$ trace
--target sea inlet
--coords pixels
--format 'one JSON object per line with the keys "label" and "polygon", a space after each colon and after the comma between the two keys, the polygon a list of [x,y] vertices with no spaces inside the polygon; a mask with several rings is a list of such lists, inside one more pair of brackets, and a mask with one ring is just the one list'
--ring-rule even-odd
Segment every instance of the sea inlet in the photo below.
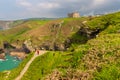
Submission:
{"label": "sea inlet", "polygon": [[11,55],[6,55],[5,60],[0,60],[0,72],[13,69],[15,68],[20,64],[21,60],[19,60],[15,57],[9,56]]}

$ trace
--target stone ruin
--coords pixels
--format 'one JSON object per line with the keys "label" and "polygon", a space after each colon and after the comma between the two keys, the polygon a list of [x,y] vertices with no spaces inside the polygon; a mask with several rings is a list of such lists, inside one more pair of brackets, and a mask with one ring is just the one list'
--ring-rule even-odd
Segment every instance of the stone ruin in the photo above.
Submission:
{"label": "stone ruin", "polygon": [[68,13],[68,17],[73,18],[79,18],[80,16],[81,15],[77,12],[72,12],[74,13]]}

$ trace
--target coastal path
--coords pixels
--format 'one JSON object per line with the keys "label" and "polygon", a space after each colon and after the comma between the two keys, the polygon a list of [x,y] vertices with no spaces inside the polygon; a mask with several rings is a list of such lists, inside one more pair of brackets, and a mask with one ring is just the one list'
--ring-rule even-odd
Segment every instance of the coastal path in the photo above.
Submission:
{"label": "coastal path", "polygon": [[40,56],[46,53],[48,51],[39,51],[39,55],[36,51],[34,55],[30,60],[29,62],[28,60],[28,62],[20,73],[19,76],[16,77],[15,80],[21,80],[21,79],[25,73],[28,69],[30,65],[34,60],[36,58],[39,56]]}

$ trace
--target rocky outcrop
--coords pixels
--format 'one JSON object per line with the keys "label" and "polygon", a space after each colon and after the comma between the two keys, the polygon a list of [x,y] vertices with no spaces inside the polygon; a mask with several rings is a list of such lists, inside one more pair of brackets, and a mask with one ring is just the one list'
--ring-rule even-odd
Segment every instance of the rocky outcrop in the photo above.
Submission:
{"label": "rocky outcrop", "polygon": [[[9,43],[5,41],[3,44],[3,49],[0,49],[0,53],[4,53],[3,52],[6,54],[11,54],[9,55],[14,56],[18,58],[19,59],[24,59],[27,55],[27,54],[31,52],[27,47],[25,44],[22,44],[21,48],[17,48]],[[1,58],[3,58],[3,55],[1,55]]]}
{"label": "rocky outcrop", "polygon": [[3,48],[6,49],[15,49],[16,47],[11,45],[11,44],[6,41],[4,41],[3,44]]}
{"label": "rocky outcrop", "polygon": [[22,44],[22,48],[20,48],[21,50],[22,51],[28,54],[29,53],[32,51],[34,51],[30,49],[29,46],[25,45],[27,44]]}
{"label": "rocky outcrop", "polygon": [[44,50],[57,51],[65,51],[66,50],[65,45],[64,43],[59,44],[55,43],[53,45],[49,43],[45,42],[47,43],[44,43],[41,45],[39,47],[40,50]]}
{"label": "rocky outcrop", "polygon": [[[42,50],[58,51],[62,51],[69,50],[67,49],[71,46],[72,42],[74,45],[74,43],[78,44],[82,44],[88,42],[86,41],[93,38],[102,30],[98,29],[90,29],[88,25],[87,27],[85,24],[85,22],[75,26],[77,26],[77,28],[74,28],[76,29],[77,29],[77,31],[75,30],[74,32],[73,30],[74,29],[73,27],[67,27],[71,29],[68,32],[66,28],[66,30],[64,28],[62,25],[63,25],[64,21],[62,21],[58,23],[53,23],[49,26],[49,30],[47,31],[50,31],[50,35],[48,32],[48,34],[46,34],[50,36],[42,35],[45,37],[43,37],[44,41],[43,42],[41,37],[41,39],[36,38],[34,39],[31,38],[22,42],[20,45],[21,46],[22,44],[22,47],[19,48],[21,52],[29,53],[33,51],[35,51],[36,48],[38,48]],[[6,42],[4,42],[4,49],[6,49],[10,51],[10,52],[14,50],[16,50],[17,53],[16,47],[15,47],[10,44]],[[72,30],[73,32],[74,34],[71,36],[65,35],[67,33],[70,34],[71,35],[70,33],[72,33]],[[35,43],[36,39],[39,42]],[[19,40],[17,40],[17,45],[19,42]],[[65,30],[65,31],[62,31],[64,30]],[[65,34],[64,32],[65,32],[66,32]],[[8,51],[7,53],[9,53]],[[76,31],[76,34],[75,32]],[[83,39],[80,39],[81,38]]]}
{"label": "rocky outcrop", "polygon": [[0,55],[0,59],[5,60],[5,54],[3,53],[1,54]]}
{"label": "rocky outcrop", "polygon": [[22,47],[17,49],[16,47],[16,49],[12,49],[9,53],[11,56],[15,56],[19,59],[24,59],[27,55],[28,54],[31,52],[26,46],[27,45],[23,44]]}
{"label": "rocky outcrop", "polygon": [[[20,48],[16,48],[15,44],[14,46],[7,42],[4,42],[3,45],[3,49],[6,54],[8,52],[14,51],[18,52],[16,51],[21,52],[30,53],[31,52],[28,45],[23,43],[21,47]],[[1,52],[2,50],[2,49],[0,50]]]}
{"label": "rocky outcrop", "polygon": [[23,59],[28,55],[24,52],[16,52],[14,51],[9,53],[11,54],[9,55],[17,57],[19,59]]}
{"label": "rocky outcrop", "polygon": [[31,52],[35,50],[32,44],[32,42],[29,38],[28,40],[26,40],[22,46],[22,48],[26,51],[27,51],[28,54],[31,50]]}
{"label": "rocky outcrop", "polygon": [[0,48],[0,59],[5,60],[5,56],[4,49]]}
{"label": "rocky outcrop", "polygon": [[99,29],[91,29],[87,27],[81,27],[79,31],[77,32],[81,35],[87,36],[88,40],[89,39],[96,37],[96,35],[102,30],[98,28]]}
{"label": "rocky outcrop", "polygon": [[[63,42],[65,43],[58,43],[56,38],[56,41],[54,38],[54,41],[50,42],[45,41],[47,42],[44,42],[41,46],[40,44],[40,49],[45,50],[58,51],[64,51],[68,49],[71,45],[73,43],[81,44],[85,43],[90,39],[95,38],[97,34],[102,30],[98,29],[91,29],[86,27],[82,27],[77,31],[79,32],[77,32],[71,37],[65,38],[67,39]],[[73,36],[76,35],[77,35],[78,38],[77,39]],[[85,39],[80,39],[82,37]]]}

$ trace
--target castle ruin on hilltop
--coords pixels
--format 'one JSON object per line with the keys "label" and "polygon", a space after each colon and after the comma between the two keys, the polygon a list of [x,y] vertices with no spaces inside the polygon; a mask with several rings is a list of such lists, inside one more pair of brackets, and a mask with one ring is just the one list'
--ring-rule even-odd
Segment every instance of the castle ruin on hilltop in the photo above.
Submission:
{"label": "castle ruin on hilltop", "polygon": [[80,16],[81,15],[77,12],[72,12],[74,13],[68,13],[68,17],[73,18],[79,18]]}

